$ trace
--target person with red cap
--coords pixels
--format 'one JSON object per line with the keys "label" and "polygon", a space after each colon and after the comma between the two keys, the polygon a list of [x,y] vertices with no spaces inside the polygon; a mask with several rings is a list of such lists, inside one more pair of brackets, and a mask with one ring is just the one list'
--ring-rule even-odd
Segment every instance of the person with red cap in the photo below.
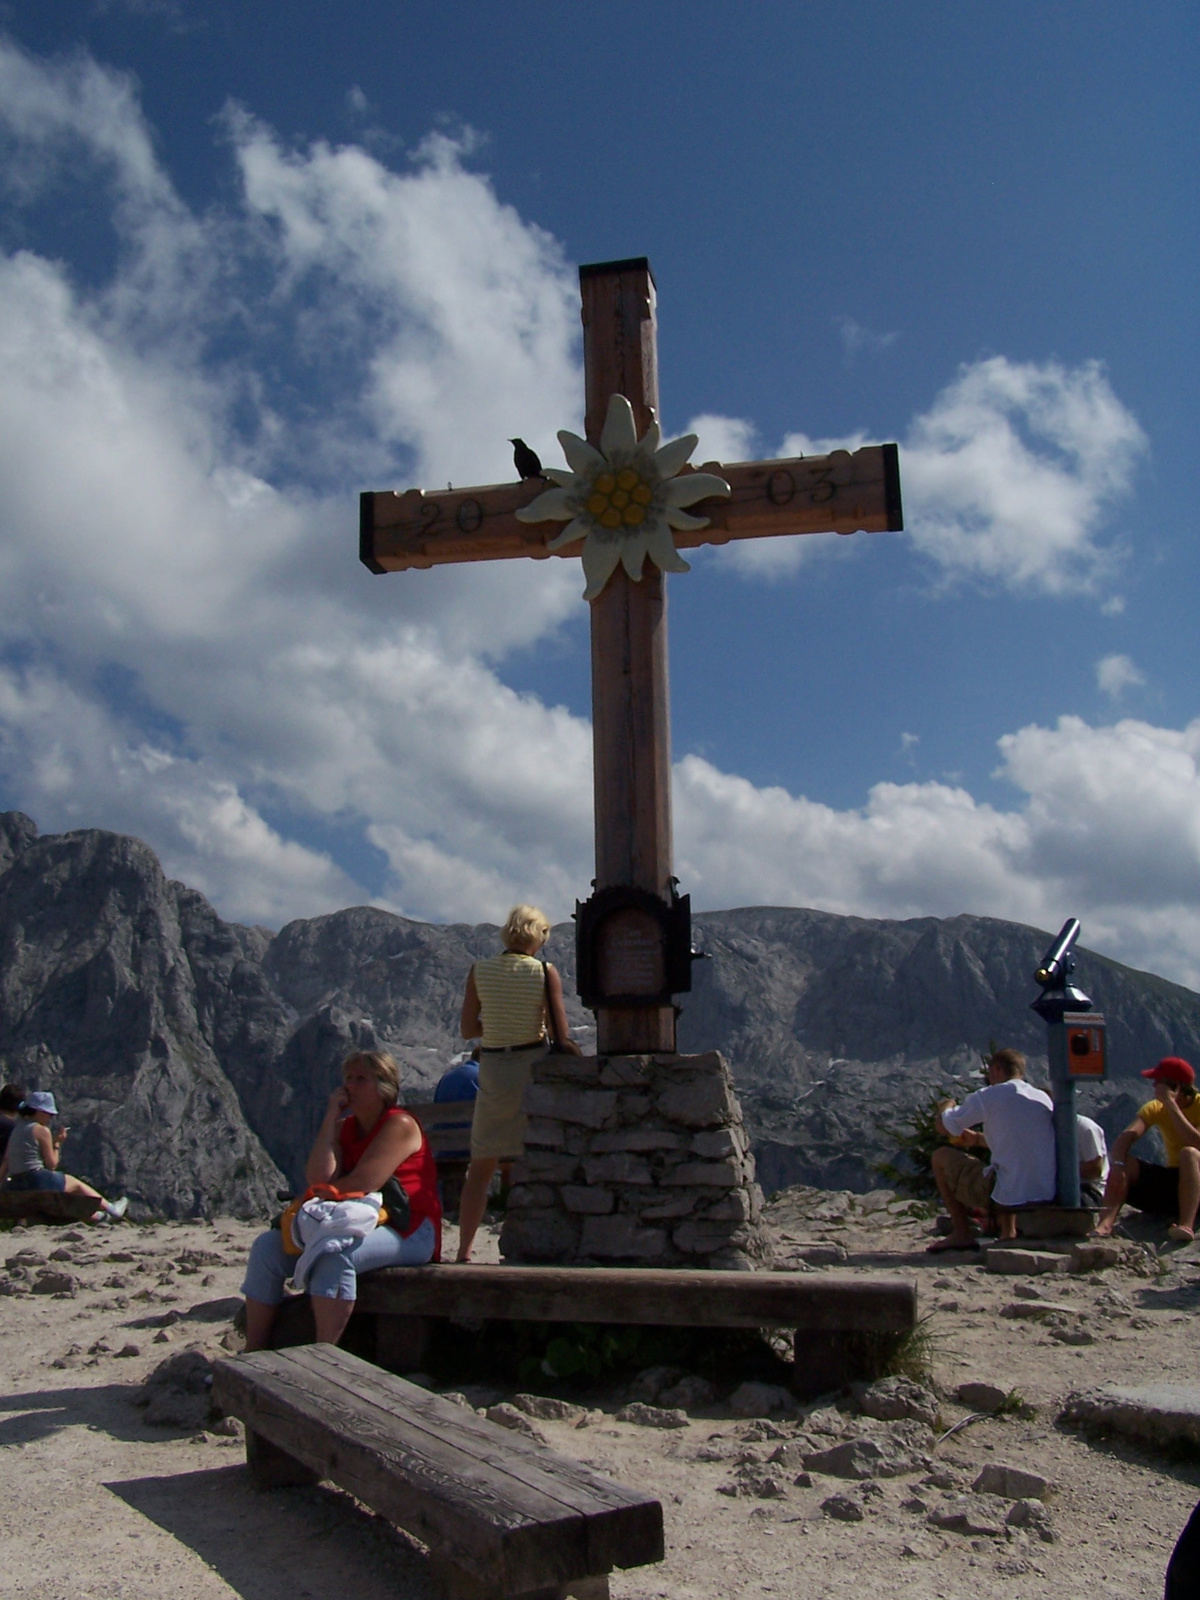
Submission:
{"label": "person with red cap", "polygon": [[[1140,1107],[1136,1117],[1115,1141],[1101,1215],[1095,1235],[1109,1237],[1125,1203],[1148,1214],[1174,1217],[1168,1236],[1175,1242],[1191,1242],[1195,1235],[1196,1218],[1200,1203],[1200,1102],[1195,1089],[1195,1073],[1190,1063],[1178,1056],[1167,1056],[1141,1075],[1155,1083],[1158,1096]],[[1166,1153],[1166,1166],[1133,1157],[1130,1148],[1153,1127],[1160,1130]]]}

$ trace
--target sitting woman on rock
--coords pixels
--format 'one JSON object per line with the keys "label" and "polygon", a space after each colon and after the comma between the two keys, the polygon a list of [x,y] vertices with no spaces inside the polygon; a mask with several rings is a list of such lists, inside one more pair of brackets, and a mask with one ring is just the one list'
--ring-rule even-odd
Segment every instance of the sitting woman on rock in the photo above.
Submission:
{"label": "sitting woman on rock", "polygon": [[[387,1224],[318,1257],[307,1276],[318,1342],[337,1343],[355,1307],[358,1274],[386,1266],[423,1264],[439,1259],[441,1220],[436,1168],[430,1145],[420,1124],[399,1105],[399,1067],[389,1054],[359,1051],[344,1062],[341,1086],[333,1092],[306,1165],[305,1182],[328,1194],[349,1196],[375,1193],[394,1177],[408,1198],[408,1213],[401,1230]],[[246,1298],[246,1349],[252,1351],[267,1348],[276,1313],[297,1260],[286,1252],[281,1230],[276,1227],[259,1236],[251,1248],[242,1290]]]}
{"label": "sitting woman on rock", "polygon": [[11,1131],[0,1167],[0,1185],[9,1192],[54,1192],[81,1195],[96,1201],[96,1209],[91,1221],[118,1220],[124,1216],[128,1203],[125,1198],[111,1203],[82,1180],[58,1170],[59,1153],[69,1131],[65,1126],[51,1134],[49,1126],[58,1113],[54,1094],[44,1091],[36,1091],[27,1095],[18,1108],[19,1120]]}

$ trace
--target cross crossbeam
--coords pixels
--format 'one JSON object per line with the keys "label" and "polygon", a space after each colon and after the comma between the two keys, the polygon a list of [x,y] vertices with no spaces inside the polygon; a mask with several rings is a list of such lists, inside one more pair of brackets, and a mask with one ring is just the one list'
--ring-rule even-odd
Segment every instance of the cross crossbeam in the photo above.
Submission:
{"label": "cross crossbeam", "polygon": [[[681,477],[696,470],[724,477],[731,487],[731,496],[700,501],[688,509],[710,521],[705,529],[676,532],[673,542],[680,548],[783,535],[896,531],[902,526],[897,446],[886,444],[825,455],[731,464],[712,463],[682,469]],[[579,556],[577,547],[550,553],[546,541],[559,530],[555,525],[518,522],[516,512],[529,504],[545,486],[538,481],[428,493],[419,489],[363,493],[360,503],[360,557],[374,573],[516,557]]]}

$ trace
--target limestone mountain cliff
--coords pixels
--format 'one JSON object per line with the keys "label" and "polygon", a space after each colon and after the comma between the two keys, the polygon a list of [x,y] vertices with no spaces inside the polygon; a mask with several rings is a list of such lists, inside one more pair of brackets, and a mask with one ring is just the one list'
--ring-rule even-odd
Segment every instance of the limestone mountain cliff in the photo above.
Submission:
{"label": "limestone mountain cliff", "polygon": [[[146,1209],[177,1216],[221,1210],[265,1215],[278,1187],[297,1178],[342,1058],[351,1046],[388,1048],[401,1060],[412,1099],[426,1096],[456,1049],[463,982],[473,960],[498,948],[494,926],[429,925],[363,906],[291,923],[278,933],[223,922],[201,894],[166,879],[152,851],[136,840],[92,829],[40,838],[28,817],[0,814],[0,1073],[59,1093],[72,1128],[65,1164],[110,1191],[126,1190]],[[766,1190],[798,1182],[862,1190],[878,1186],[874,1165],[893,1150],[889,1132],[912,1106],[958,1077],[973,1083],[979,1052],[992,1040],[1016,1045],[1044,1065],[1045,1029],[1029,1008],[1032,973],[1047,933],[979,916],[890,922],[785,908],[752,908],[697,917],[694,990],[682,999],[681,1050],[720,1050],[731,1064]],[[1112,1077],[1088,1096],[1110,1127],[1124,1121],[1141,1095],[1140,1069],[1170,1050],[1200,1062],[1200,995],[1084,951],[1077,978],[1109,1016]],[[574,998],[573,924],[554,929],[548,953],[562,971],[573,1027],[587,1041],[591,1019]]]}

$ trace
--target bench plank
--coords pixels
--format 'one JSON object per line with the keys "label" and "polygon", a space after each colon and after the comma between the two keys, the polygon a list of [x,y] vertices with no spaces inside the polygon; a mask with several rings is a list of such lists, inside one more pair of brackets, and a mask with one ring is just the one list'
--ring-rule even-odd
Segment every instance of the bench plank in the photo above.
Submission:
{"label": "bench plank", "polygon": [[458,1265],[382,1268],[361,1278],[357,1309],[371,1313],[533,1321],[753,1328],[775,1326],[818,1331],[856,1331],[900,1334],[910,1331],[916,1323],[917,1295],[915,1283],[897,1277],[845,1278],[811,1274],[623,1268],[534,1267]]}
{"label": "bench plank", "polygon": [[249,1429],[321,1476],[328,1477],[488,1585],[517,1594],[663,1558],[662,1511],[658,1502],[520,1437],[506,1433],[468,1411],[327,1345],[222,1359],[214,1367],[214,1399],[224,1409],[242,1417]]}
{"label": "bench plank", "polygon": [[21,1191],[6,1189],[0,1190],[0,1219],[37,1218],[46,1221],[70,1222],[87,1220],[97,1211],[99,1203],[94,1197],[62,1191]]}

